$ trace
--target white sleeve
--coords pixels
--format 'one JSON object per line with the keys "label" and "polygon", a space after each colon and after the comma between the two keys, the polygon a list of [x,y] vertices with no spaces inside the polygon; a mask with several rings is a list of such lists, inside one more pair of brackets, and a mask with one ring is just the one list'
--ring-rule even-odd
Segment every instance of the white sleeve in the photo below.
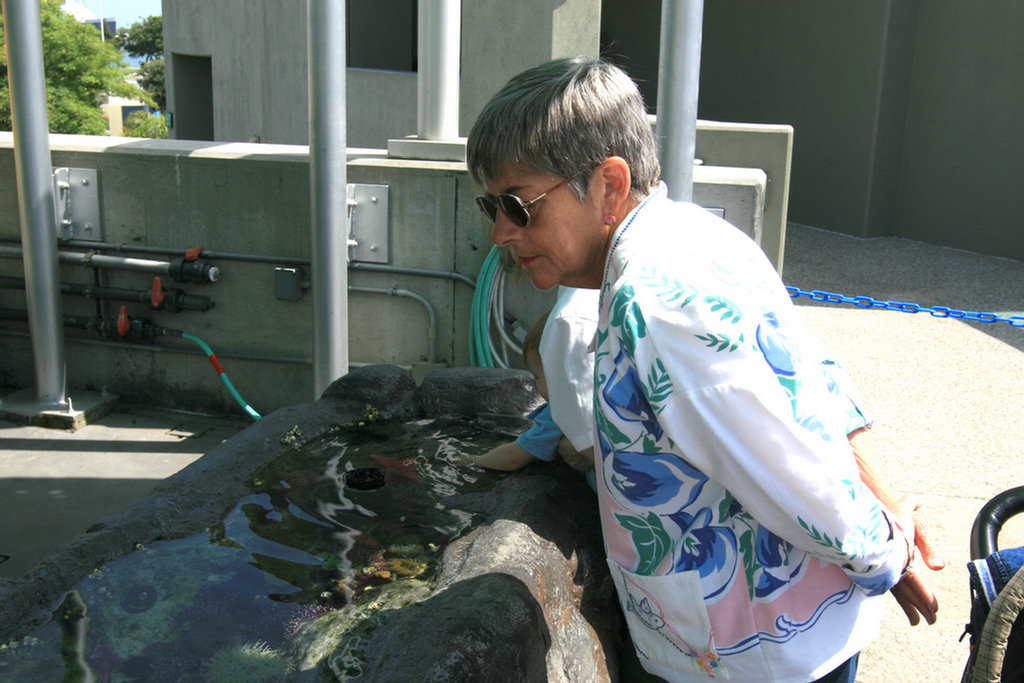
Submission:
{"label": "white sleeve", "polygon": [[592,344],[597,324],[597,290],[586,290],[562,288],[559,295],[559,301],[549,317],[540,341],[540,353],[548,389],[551,412],[554,421],[578,451],[594,446],[593,388],[594,356]]}

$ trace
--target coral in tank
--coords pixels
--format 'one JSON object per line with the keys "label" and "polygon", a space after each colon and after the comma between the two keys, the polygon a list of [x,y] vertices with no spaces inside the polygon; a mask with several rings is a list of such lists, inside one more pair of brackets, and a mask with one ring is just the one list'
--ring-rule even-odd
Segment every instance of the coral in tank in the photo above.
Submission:
{"label": "coral in tank", "polygon": [[201,670],[205,683],[276,683],[283,680],[292,668],[288,659],[284,657],[264,642],[252,642],[237,646],[233,646],[220,650],[204,663]]}

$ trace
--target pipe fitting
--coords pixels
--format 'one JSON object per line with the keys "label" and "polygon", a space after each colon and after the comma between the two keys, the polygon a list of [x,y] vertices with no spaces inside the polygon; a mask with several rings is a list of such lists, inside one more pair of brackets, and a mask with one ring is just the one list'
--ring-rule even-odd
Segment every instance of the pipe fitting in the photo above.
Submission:
{"label": "pipe fitting", "polygon": [[204,261],[190,260],[180,258],[171,262],[168,272],[175,281],[180,282],[197,283],[204,284],[218,281],[220,277],[220,269]]}

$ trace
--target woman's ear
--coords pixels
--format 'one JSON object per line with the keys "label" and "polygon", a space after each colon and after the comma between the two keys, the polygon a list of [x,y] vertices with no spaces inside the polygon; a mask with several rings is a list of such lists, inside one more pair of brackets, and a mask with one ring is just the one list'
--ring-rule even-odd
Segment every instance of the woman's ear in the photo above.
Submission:
{"label": "woman's ear", "polygon": [[618,219],[623,218],[632,207],[626,208],[628,202],[631,186],[631,173],[627,162],[622,157],[614,156],[606,159],[598,169],[596,173],[603,183],[602,202],[602,210],[607,214],[613,215]]}

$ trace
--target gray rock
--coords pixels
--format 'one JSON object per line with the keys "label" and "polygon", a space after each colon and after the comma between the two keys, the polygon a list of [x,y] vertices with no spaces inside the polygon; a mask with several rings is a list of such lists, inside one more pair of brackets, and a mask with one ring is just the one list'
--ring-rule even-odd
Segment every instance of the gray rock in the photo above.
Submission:
{"label": "gray rock", "polygon": [[[355,369],[332,383],[321,395],[321,399],[337,401],[344,408],[357,413],[361,412],[367,417],[383,419],[409,417],[414,416],[418,411],[416,400],[416,384],[411,372],[391,365],[372,365]],[[365,415],[367,408],[372,415]]]}
{"label": "gray rock", "polygon": [[483,414],[514,415],[523,415],[541,403],[542,399],[536,392],[531,374],[524,370],[511,370],[487,368],[448,368],[433,372],[425,378],[418,391],[421,413],[428,415],[454,415],[472,417]]}
{"label": "gray rock", "polygon": [[[617,653],[623,637],[614,591],[605,562],[595,493],[588,488],[582,475],[562,466],[542,464],[504,479],[491,495],[455,496],[445,503],[483,514],[494,520],[450,544],[444,553],[442,574],[437,589],[439,593],[463,581],[497,572],[517,578],[540,605],[552,643],[546,654],[547,678],[539,679],[555,683],[605,682],[614,679],[617,668]],[[505,618],[505,608],[496,600],[487,606],[496,618]]]}
{"label": "gray rock", "polygon": [[363,657],[361,682],[372,683],[463,683],[467,681],[501,681],[511,683],[538,683],[550,680],[545,656],[552,644],[544,613],[531,591],[518,578],[502,573],[488,573],[465,579],[423,601],[393,612],[361,647]]}

